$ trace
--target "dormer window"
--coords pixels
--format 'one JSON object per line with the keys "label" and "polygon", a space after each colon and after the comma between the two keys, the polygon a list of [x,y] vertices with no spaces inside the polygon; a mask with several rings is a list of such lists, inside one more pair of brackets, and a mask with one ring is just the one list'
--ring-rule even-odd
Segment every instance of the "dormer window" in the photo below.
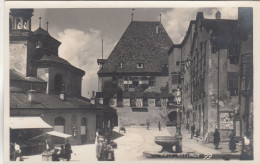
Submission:
{"label": "dormer window", "polygon": [[118,65],[119,68],[123,68],[123,63],[121,62],[119,62]]}
{"label": "dormer window", "polygon": [[144,68],[144,63],[138,63],[137,66],[137,68]]}

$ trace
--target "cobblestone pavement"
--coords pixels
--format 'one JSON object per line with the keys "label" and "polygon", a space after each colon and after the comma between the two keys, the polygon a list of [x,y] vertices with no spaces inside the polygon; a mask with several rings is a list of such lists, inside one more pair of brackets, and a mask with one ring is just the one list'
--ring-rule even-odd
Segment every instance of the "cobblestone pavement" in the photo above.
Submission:
{"label": "cobblestone pavement", "polygon": [[[118,145],[117,149],[114,150],[115,154],[115,161],[127,161],[150,160],[154,159],[148,159],[142,155],[144,151],[153,151],[158,152],[161,150],[161,146],[155,144],[154,139],[155,136],[170,136],[165,126],[160,132],[157,127],[151,127],[149,131],[144,127],[126,127],[126,133],[118,133],[118,129],[117,126],[114,130],[114,135],[115,139],[114,140]],[[212,154],[230,154],[228,147],[228,142],[220,142],[219,150],[215,150],[213,143],[204,144],[200,139],[196,138],[190,139],[190,133],[186,129],[182,128],[182,132],[183,138],[182,143],[183,149],[183,153],[189,153]],[[87,161],[85,162],[93,161],[97,161],[95,153],[96,149],[94,144],[88,144],[86,145],[78,145],[72,146],[73,153],[72,156],[71,161]],[[34,155],[32,156],[25,156],[25,161],[42,161],[42,155]],[[239,155],[241,153],[238,151],[235,153],[231,153]],[[171,158],[170,160],[176,160]]]}

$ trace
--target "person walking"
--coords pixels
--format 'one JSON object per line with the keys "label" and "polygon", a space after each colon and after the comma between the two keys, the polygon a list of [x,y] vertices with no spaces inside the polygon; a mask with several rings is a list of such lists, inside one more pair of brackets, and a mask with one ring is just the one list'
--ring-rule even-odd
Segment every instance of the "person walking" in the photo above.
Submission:
{"label": "person walking", "polygon": [[147,122],[147,130],[149,130],[149,124],[150,124],[148,120]]}
{"label": "person walking", "polygon": [[241,158],[240,156],[241,160],[253,160],[253,150],[251,141],[250,136],[250,132],[248,132],[247,131],[246,136],[243,137],[242,143],[242,147]]}
{"label": "person walking", "polygon": [[161,125],[159,120],[158,127],[159,131],[161,131]]}
{"label": "person walking", "polygon": [[70,161],[71,157],[71,155],[72,151],[71,146],[69,142],[69,141],[68,139],[65,145],[65,159],[66,157],[67,161]]}
{"label": "person walking", "polygon": [[215,129],[215,131],[213,135],[214,139],[215,150],[216,148],[217,150],[219,145],[220,139],[220,132],[219,134],[218,129]]}
{"label": "person walking", "polygon": [[234,132],[233,130],[229,137],[230,141],[229,142],[229,151],[230,149],[232,154],[236,149],[236,141]]}
{"label": "person walking", "polygon": [[193,138],[195,131],[195,127],[194,123],[191,127],[191,140]]}

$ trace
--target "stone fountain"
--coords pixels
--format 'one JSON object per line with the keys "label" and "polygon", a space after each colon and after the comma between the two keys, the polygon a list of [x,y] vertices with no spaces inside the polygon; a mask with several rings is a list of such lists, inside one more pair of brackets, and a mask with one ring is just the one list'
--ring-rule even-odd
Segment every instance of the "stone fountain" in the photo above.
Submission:
{"label": "stone fountain", "polygon": [[[176,153],[181,153],[182,151],[182,137],[179,133],[178,135],[177,127],[178,128],[176,124],[176,132],[177,132],[174,137],[174,128],[175,130],[173,123],[171,124],[167,124],[167,129],[170,135],[168,136],[156,136],[154,141],[155,141],[156,144],[162,146],[162,147],[161,151],[157,152],[151,151],[147,151],[143,152],[144,156],[148,157],[146,158],[163,157],[168,157],[172,156],[173,157],[178,154]],[[173,147],[175,147],[174,151],[173,148]]]}

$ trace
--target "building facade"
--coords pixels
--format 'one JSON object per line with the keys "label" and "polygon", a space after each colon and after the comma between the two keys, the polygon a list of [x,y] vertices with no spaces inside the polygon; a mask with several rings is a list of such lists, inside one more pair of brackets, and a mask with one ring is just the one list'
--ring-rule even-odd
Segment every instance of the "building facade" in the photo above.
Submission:
{"label": "building facade", "polygon": [[[182,119],[185,124],[195,125],[196,130],[205,141],[212,142],[215,129],[219,129],[222,141],[227,140],[233,128],[234,111],[238,108],[238,86],[237,82],[238,76],[238,52],[237,50],[238,44],[235,38],[235,33],[233,29],[235,29],[237,25],[237,20],[227,20],[221,19],[221,12],[216,13],[216,19],[204,19],[203,13],[199,12],[197,13],[196,21],[191,21],[186,35],[183,41],[180,45],[174,45],[174,49],[170,52],[169,61],[169,65],[175,65],[177,60],[181,59],[180,63],[182,64],[181,69],[178,67],[179,76],[171,76],[179,79],[179,85],[182,89],[183,106],[182,109]],[[173,56],[181,56],[175,60]],[[174,68],[171,72],[176,72]]]}
{"label": "building facade", "polygon": [[248,132],[253,139],[253,130],[254,126],[253,125],[254,118],[253,101],[253,8],[238,8],[238,23],[237,34],[239,42],[239,99],[239,108],[236,112],[235,117],[235,125],[234,125],[237,138],[241,138],[245,136]]}
{"label": "building facade", "polygon": [[[52,130],[72,135],[69,139],[72,144],[82,144],[94,142],[97,128],[104,133],[108,128],[111,132],[112,127],[110,119],[112,108],[105,106],[97,100],[92,102],[88,99],[81,96],[81,91],[82,77],[86,74],[84,71],[72,65],[67,61],[59,56],[58,49],[61,43],[51,36],[48,31],[48,25],[46,30],[41,27],[41,17],[39,23],[39,28],[35,31],[31,31],[31,18],[33,15],[33,9],[10,9],[10,54],[10,117],[23,117],[26,122],[26,118],[35,116],[40,117],[54,129],[41,129],[37,131],[34,129],[27,129],[27,127],[17,129],[13,126],[10,130],[10,139],[11,143],[20,142],[22,148],[25,150],[27,145],[32,146],[30,139],[42,133]],[[22,141],[16,141],[18,138],[23,138]]]}
{"label": "building facade", "polygon": [[97,59],[98,63],[101,67],[98,73],[99,79],[99,90],[102,92],[105,104],[109,104],[117,109],[118,119],[118,123],[123,126],[132,125],[144,125],[148,122],[152,124],[158,124],[159,121],[164,121],[167,116],[166,106],[168,101],[169,101],[174,97],[168,93],[168,55],[167,53],[173,43],[165,30],[161,22],[132,21],[129,25],[119,41],[107,59]]}

